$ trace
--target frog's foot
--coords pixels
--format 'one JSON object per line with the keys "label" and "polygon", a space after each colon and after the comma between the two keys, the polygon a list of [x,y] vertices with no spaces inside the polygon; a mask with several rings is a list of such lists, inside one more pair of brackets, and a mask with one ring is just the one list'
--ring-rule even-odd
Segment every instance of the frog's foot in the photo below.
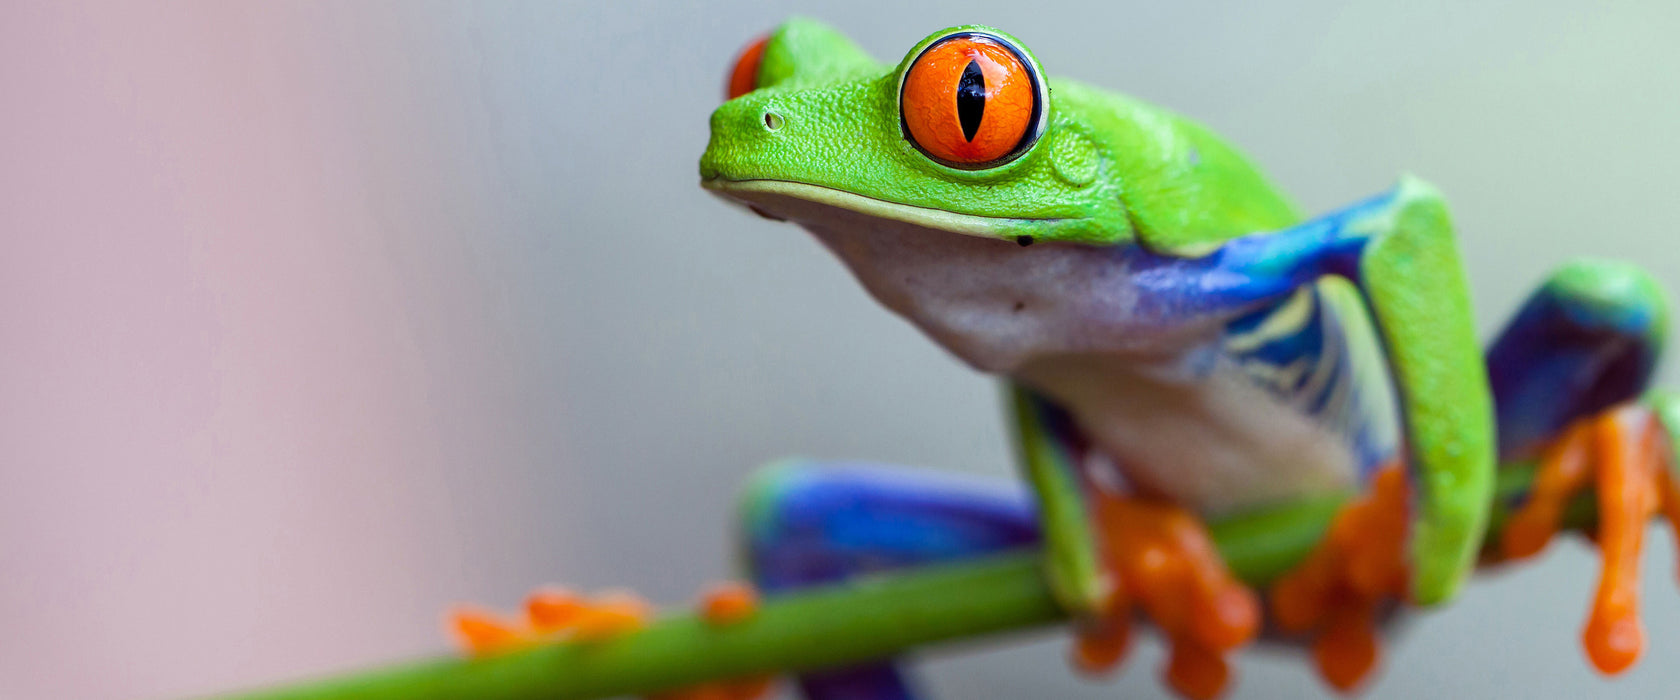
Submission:
{"label": "frog's foot", "polygon": [[1598,523],[1595,539],[1601,551],[1602,569],[1582,641],[1591,663],[1604,674],[1616,674],[1631,666],[1643,652],[1644,634],[1639,616],[1638,567],[1646,521],[1660,508],[1680,533],[1680,492],[1672,476],[1669,451],[1661,443],[1666,433],[1652,411],[1644,406],[1630,404],[1611,409],[1576,423],[1543,451],[1528,501],[1512,515],[1501,535],[1502,554],[1515,559],[1541,552],[1561,526],[1562,515],[1571,498],[1590,484],[1596,488]]}
{"label": "frog's foot", "polygon": [[1176,691],[1189,699],[1204,700],[1218,696],[1227,685],[1230,673],[1225,654],[1255,638],[1261,615],[1256,595],[1228,572],[1201,521],[1187,510],[1163,503],[1101,493],[1093,511],[1104,540],[1104,554],[1114,585],[1103,613],[1080,634],[1074,650],[1074,665],[1086,672],[1099,673],[1115,667],[1123,658],[1129,636],[1129,622],[1135,608],[1140,609],[1165,632],[1173,645],[1164,680]]}
{"label": "frog's foot", "polygon": [[474,607],[465,607],[452,613],[449,621],[468,654],[475,656],[493,655],[549,641],[570,640],[582,642],[606,639],[642,627],[653,612],[651,605],[633,593],[626,591],[609,591],[589,599],[565,589],[544,588],[528,596],[522,617],[517,619]]}
{"label": "frog's foot", "polygon": [[[586,643],[605,640],[643,627],[652,616],[653,606],[629,591],[609,591],[589,599],[563,589],[544,588],[529,596],[521,619],[513,619],[477,608],[463,608],[451,614],[451,623],[467,652],[481,658],[546,642],[567,641]],[[714,586],[703,594],[699,605],[700,619],[713,626],[726,626],[746,620],[756,612],[758,601],[757,592],[746,584],[728,583]],[[758,676],[700,684],[652,695],[648,700],[755,700],[768,696],[774,677]]]}
{"label": "frog's foot", "polygon": [[[714,626],[726,626],[747,620],[756,612],[758,604],[757,592],[749,585],[737,582],[714,585],[703,593],[698,607],[702,621]],[[755,700],[769,696],[774,680],[773,676],[765,675],[705,683],[651,695],[647,700]]]}
{"label": "frog's foot", "polygon": [[1381,653],[1375,624],[1382,605],[1405,594],[1406,576],[1404,555],[1408,510],[1408,483],[1403,467],[1397,464],[1385,467],[1372,476],[1370,492],[1340,509],[1325,538],[1302,564],[1272,584],[1269,601],[1273,619],[1282,631],[1311,634],[1314,660],[1322,677],[1337,690],[1348,692],[1356,688],[1376,666]]}

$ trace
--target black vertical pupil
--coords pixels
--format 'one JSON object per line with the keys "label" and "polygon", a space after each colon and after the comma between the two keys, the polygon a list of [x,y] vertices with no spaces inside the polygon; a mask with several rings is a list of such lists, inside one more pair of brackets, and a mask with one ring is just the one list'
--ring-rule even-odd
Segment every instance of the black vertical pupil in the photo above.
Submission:
{"label": "black vertical pupil", "polygon": [[983,72],[977,61],[971,60],[966,66],[960,79],[956,94],[958,116],[966,141],[972,141],[982,121],[986,100],[986,89]]}

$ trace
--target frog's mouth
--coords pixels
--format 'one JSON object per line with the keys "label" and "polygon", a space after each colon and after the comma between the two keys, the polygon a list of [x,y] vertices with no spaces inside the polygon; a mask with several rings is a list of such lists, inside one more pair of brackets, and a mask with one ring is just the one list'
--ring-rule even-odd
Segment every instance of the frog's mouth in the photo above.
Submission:
{"label": "frog's mouth", "polygon": [[789,206],[791,200],[838,208],[874,218],[899,222],[932,229],[985,238],[1015,240],[1015,232],[1063,220],[1055,218],[1041,219],[994,217],[965,214],[883,200],[829,187],[785,180],[765,179],[734,180],[717,177],[701,180],[702,187],[728,199],[745,205],[766,218],[802,222],[809,214],[809,207]]}

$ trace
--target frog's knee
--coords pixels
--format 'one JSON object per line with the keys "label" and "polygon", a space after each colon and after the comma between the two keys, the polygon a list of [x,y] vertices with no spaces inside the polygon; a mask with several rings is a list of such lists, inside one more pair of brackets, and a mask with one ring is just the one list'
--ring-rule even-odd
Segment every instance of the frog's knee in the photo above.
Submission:
{"label": "frog's knee", "polygon": [[1628,263],[1583,259],[1565,265],[1554,271],[1509,323],[1487,354],[1490,381],[1497,407],[1500,452],[1506,458],[1521,458],[1544,446],[1575,421],[1644,394],[1653,375],[1667,333],[1668,310],[1662,289],[1650,275]]}
{"label": "frog's knee", "polygon": [[1417,227],[1432,231],[1452,231],[1451,218],[1446,200],[1439,189],[1429,182],[1411,174],[1402,174],[1394,188],[1396,228],[1402,231]]}
{"label": "frog's knee", "polygon": [[742,535],[749,544],[772,537],[774,533],[783,527],[782,506],[790,494],[797,490],[797,485],[806,481],[816,469],[816,463],[807,459],[791,458],[772,462],[761,467],[749,480],[738,500],[738,514]]}
{"label": "frog's knee", "polygon": [[1666,335],[1668,324],[1668,303],[1662,287],[1649,273],[1631,263],[1596,259],[1582,259],[1568,263],[1553,272],[1536,295],[1540,302],[1554,304],[1560,320],[1583,331],[1607,334],[1659,347]]}

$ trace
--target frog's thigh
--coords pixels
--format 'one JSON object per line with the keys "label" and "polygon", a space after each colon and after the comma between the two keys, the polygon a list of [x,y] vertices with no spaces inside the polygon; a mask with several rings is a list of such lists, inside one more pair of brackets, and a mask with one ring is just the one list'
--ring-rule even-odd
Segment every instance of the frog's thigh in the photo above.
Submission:
{"label": "frog's thigh", "polygon": [[797,461],[774,464],[757,476],[744,497],[742,526],[751,576],[760,588],[771,591],[839,580],[855,574],[963,558],[1033,545],[1039,541],[1039,528],[1031,494],[1018,482],[930,472],[876,464]]}
{"label": "frog's thigh", "polygon": [[1666,327],[1666,304],[1659,286],[1647,273],[1629,264],[1604,261],[1574,261],[1553,272],[1508,324],[1487,353],[1490,383],[1495,399],[1500,452],[1503,460],[1523,459],[1558,437],[1567,426],[1612,406],[1638,397],[1647,387],[1659,356]]}

